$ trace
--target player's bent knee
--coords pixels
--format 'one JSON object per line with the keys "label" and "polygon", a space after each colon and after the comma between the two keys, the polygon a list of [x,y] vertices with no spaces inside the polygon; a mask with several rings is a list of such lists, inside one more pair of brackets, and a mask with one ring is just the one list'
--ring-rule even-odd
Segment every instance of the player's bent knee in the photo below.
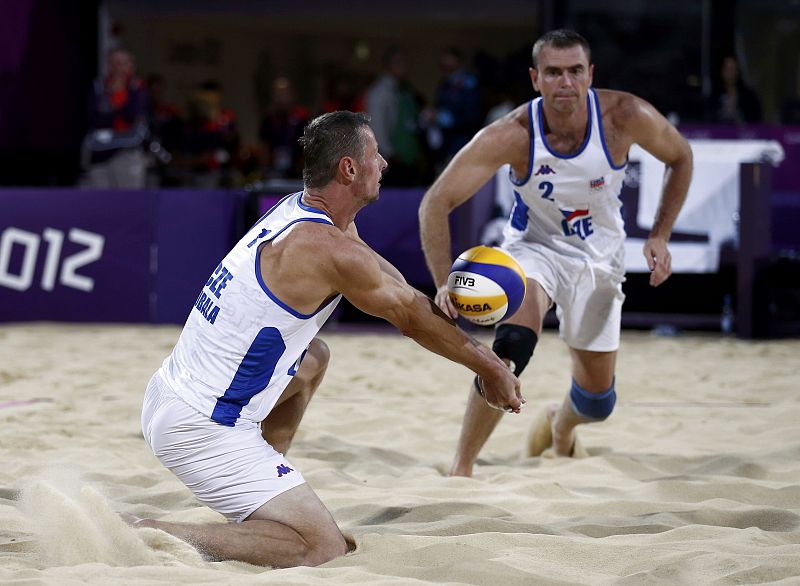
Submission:
{"label": "player's bent knee", "polygon": [[613,380],[609,389],[600,393],[593,393],[586,390],[579,386],[577,382],[573,379],[570,394],[573,409],[576,414],[591,421],[601,421],[606,419],[610,415],[614,408],[616,400],[615,383]]}
{"label": "player's bent knee", "polygon": [[326,371],[330,358],[330,351],[326,343],[321,340],[315,338],[311,342],[302,358],[295,378],[305,382],[309,382],[321,376]]}
{"label": "player's bent knee", "polygon": [[519,376],[528,364],[533,354],[536,345],[538,341],[538,337],[535,331],[528,327],[512,324],[502,324],[497,327],[492,348],[498,357],[511,361],[511,367],[515,376]]}
{"label": "player's bent knee", "polygon": [[309,355],[313,358],[317,365],[318,370],[322,370],[326,369],[330,359],[330,350],[327,344],[323,341],[317,338],[314,338],[309,345],[308,350]]}

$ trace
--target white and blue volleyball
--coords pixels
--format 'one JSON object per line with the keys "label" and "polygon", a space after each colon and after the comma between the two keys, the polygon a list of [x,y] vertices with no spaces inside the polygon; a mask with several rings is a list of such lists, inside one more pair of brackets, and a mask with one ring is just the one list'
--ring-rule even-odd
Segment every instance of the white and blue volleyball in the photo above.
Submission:
{"label": "white and blue volleyball", "polygon": [[512,256],[497,248],[482,246],[476,246],[462,253],[453,264],[448,279],[448,293],[459,314],[470,322],[479,325],[492,325],[513,315],[520,308],[526,292],[526,279],[522,269]]}

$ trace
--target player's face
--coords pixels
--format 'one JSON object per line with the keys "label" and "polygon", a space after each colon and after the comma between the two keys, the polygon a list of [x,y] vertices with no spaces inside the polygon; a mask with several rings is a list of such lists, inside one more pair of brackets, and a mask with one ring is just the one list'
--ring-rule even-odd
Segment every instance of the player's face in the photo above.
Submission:
{"label": "player's face", "polygon": [[365,129],[364,133],[366,138],[363,160],[359,163],[359,176],[357,180],[359,184],[359,193],[364,196],[367,202],[371,202],[377,200],[380,187],[380,181],[383,171],[387,168],[388,164],[378,151],[378,145],[374,135],[371,129]]}
{"label": "player's face", "polygon": [[537,68],[530,70],[531,78],[535,89],[540,92],[545,103],[559,112],[567,113],[575,111],[581,107],[585,102],[588,91],[592,81],[593,66],[589,64],[587,56],[582,46],[578,45],[561,49],[548,46],[543,47],[539,55]]}

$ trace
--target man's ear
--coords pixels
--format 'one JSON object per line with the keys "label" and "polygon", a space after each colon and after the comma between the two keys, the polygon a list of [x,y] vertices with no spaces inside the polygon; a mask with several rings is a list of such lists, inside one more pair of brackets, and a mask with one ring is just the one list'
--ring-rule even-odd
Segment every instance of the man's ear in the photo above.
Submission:
{"label": "man's ear", "polygon": [[530,67],[529,70],[529,74],[531,81],[533,87],[536,92],[540,92],[537,84],[538,76],[538,71],[535,67]]}
{"label": "man's ear", "polygon": [[355,180],[356,172],[355,160],[351,157],[344,156],[340,159],[338,168],[343,184],[350,184]]}

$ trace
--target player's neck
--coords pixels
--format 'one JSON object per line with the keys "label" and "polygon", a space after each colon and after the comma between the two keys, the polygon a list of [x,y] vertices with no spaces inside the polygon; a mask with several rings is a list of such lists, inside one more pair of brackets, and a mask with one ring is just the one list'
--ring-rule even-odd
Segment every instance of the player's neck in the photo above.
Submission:
{"label": "player's neck", "polygon": [[543,104],[543,114],[544,130],[546,134],[564,137],[584,137],[588,128],[588,109],[585,103],[582,103],[578,109],[567,112],[561,112],[550,107],[546,104]]}
{"label": "player's neck", "polygon": [[349,198],[343,197],[337,194],[335,189],[328,186],[319,190],[304,190],[301,200],[304,206],[312,207],[323,212],[333,221],[334,225],[344,231],[353,220],[358,210],[347,204]]}

